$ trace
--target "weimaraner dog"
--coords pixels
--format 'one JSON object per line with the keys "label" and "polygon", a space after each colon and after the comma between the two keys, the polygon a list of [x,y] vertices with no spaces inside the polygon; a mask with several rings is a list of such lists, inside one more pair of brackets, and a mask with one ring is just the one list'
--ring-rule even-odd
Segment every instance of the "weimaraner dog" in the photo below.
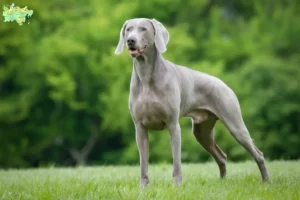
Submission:
{"label": "weimaraner dog", "polygon": [[215,142],[213,134],[213,130],[217,120],[221,120],[229,130],[232,135],[252,156],[255,160],[259,168],[263,181],[269,180],[268,172],[264,162],[263,154],[254,144],[251,138],[242,118],[239,102],[234,92],[223,82],[219,79],[210,75],[189,69],[189,68],[177,65],[163,58],[162,53],[166,52],[166,47],[169,40],[169,34],[165,27],[155,19],[138,18],[126,21],[121,29],[119,43],[114,53],[118,54],[122,53],[125,43],[130,55],[133,60],[133,69],[130,86],[129,108],[134,122],[136,134],[136,140],[139,151],[141,172],[140,177],[140,186],[145,187],[149,183],[148,174],[148,159],[149,151],[148,130],[159,130],[168,129],[171,137],[171,143],[173,159],[173,183],[178,186],[182,184],[181,153],[181,129],[179,123],[179,117],[191,117],[193,126],[193,132],[197,140],[204,148],[208,152],[213,156],[219,167],[220,175],[221,179],[226,176],[226,155]]}

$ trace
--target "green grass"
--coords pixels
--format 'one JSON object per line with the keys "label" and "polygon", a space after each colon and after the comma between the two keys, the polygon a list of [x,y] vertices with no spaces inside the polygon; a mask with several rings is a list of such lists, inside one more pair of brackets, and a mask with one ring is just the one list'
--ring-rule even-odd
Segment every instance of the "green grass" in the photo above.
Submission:
{"label": "green grass", "polygon": [[37,199],[45,200],[50,199],[123,199],[128,199],[132,200],[139,199],[211,199],[272,199],[300,199],[300,161],[279,161],[267,163],[271,179],[271,183],[262,183],[258,169],[255,163],[251,161],[241,163],[228,163],[228,176],[224,181],[218,178],[218,169],[216,163],[194,164],[183,164],[183,185],[178,188],[173,186],[172,181],[172,165],[153,165],[149,166],[149,170],[150,186],[143,190],[139,189],[139,166],[116,166],[94,167],[62,168],[46,168],[22,170],[0,170],[0,199],[28,199],[32,200]]}

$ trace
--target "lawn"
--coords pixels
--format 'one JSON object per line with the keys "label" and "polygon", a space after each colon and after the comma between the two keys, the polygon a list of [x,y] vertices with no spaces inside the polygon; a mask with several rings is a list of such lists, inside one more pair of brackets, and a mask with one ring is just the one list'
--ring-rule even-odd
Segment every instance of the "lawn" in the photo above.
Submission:
{"label": "lawn", "polygon": [[270,199],[274,200],[283,199],[285,200],[294,199],[300,200],[300,161],[276,161],[267,163],[271,179],[271,183],[262,183],[259,172],[255,163],[251,161],[240,163],[228,163],[228,175],[226,179],[222,180],[218,178],[218,169],[216,163],[183,164],[183,185],[178,188],[173,186],[172,181],[172,166],[165,164],[149,166],[150,186],[143,190],[139,188],[139,166],[102,166],[88,167],[66,168],[45,168],[21,170],[0,170],[0,199],[9,199],[13,200],[22,199],[39,199],[44,200],[51,199],[55,200],[64,199],[124,199],[132,200],[139,199],[211,199]]}

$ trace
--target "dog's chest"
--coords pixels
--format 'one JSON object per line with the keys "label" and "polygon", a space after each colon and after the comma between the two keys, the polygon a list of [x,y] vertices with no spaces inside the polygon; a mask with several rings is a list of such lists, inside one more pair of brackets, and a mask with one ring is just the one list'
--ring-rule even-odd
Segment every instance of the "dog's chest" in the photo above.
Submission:
{"label": "dog's chest", "polygon": [[166,107],[164,104],[163,99],[159,99],[156,93],[152,91],[148,91],[146,92],[142,92],[138,94],[136,99],[132,102],[132,108],[131,112],[135,119],[142,123],[145,126],[150,129],[156,130],[160,130],[165,128],[165,123],[167,116]]}

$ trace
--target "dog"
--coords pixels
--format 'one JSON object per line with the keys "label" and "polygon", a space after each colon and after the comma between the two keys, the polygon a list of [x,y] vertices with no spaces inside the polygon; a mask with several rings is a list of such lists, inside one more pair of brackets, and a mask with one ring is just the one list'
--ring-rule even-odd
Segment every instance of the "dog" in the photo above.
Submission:
{"label": "dog", "polygon": [[231,134],[252,156],[258,165],[261,175],[263,181],[268,181],[269,177],[267,169],[265,165],[263,153],[256,147],[252,140],[243,120],[239,103],[235,93],[221,80],[213,76],[181,66],[175,64],[165,59],[162,54],[167,50],[167,46],[169,39],[169,33],[162,23],[154,19],[140,18],[134,18],[126,21],[121,29],[119,41],[115,51],[117,55],[121,54],[124,48],[125,44],[133,61],[133,68],[130,85],[129,108],[134,123],[136,140],[139,152],[140,166],[140,186],[145,187],[149,184],[148,171],[149,143],[148,138],[148,130],[159,130],[168,129],[171,137],[171,142],[173,162],[173,183],[177,186],[182,185],[181,152],[181,131],[179,120],[182,117],[188,117],[192,119],[193,133],[197,140],[204,148],[208,152],[212,155],[218,165],[221,179],[226,176],[226,155],[215,142],[213,134],[213,130],[218,119],[227,127]]}

